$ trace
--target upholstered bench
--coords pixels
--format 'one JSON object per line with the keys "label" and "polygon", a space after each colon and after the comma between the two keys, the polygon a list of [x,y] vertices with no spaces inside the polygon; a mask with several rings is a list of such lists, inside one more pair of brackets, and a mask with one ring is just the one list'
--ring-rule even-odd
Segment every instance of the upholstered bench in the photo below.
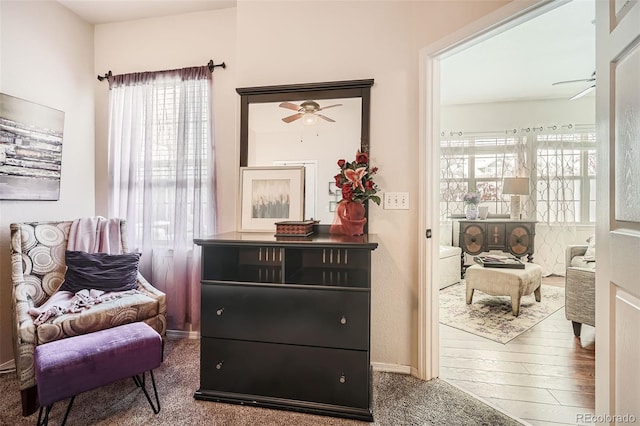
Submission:
{"label": "upholstered bench", "polygon": [[465,275],[466,281],[466,303],[471,304],[475,289],[494,296],[511,296],[512,312],[514,316],[519,316],[520,303],[521,297],[533,293],[537,302],[541,302],[541,294],[542,268],[538,265],[531,263],[525,263],[525,269],[496,268],[486,267],[479,265],[473,265],[467,268]]}
{"label": "upholstered bench", "polygon": [[[163,344],[161,336],[150,326],[141,321],[47,343],[35,347],[35,372],[40,408],[38,424],[47,424],[51,408],[54,403],[71,397],[62,424],[65,423],[76,395],[129,377],[133,378],[137,386],[141,387],[155,414],[159,413],[160,407],[155,381],[152,370],[161,365],[163,356]],[[155,407],[146,389],[144,375],[146,371],[150,372],[156,403]],[[46,406],[45,415],[42,420],[43,410]]]}

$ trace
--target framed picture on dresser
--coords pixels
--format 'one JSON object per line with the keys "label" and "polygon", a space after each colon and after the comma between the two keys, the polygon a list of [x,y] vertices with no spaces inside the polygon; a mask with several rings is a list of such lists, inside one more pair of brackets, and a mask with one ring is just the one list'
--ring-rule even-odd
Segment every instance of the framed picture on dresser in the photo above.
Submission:
{"label": "framed picture on dresser", "polygon": [[304,167],[292,166],[279,166],[275,167],[240,167],[240,207],[239,232],[267,232],[276,230],[275,222],[288,221],[298,221],[304,219]]}

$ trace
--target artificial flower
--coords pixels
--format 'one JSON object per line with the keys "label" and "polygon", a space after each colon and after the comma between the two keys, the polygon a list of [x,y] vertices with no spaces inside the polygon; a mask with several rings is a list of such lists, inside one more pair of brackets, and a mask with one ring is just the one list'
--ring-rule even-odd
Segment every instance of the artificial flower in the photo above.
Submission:
{"label": "artificial flower", "polygon": [[468,205],[471,204],[475,205],[479,204],[481,195],[480,192],[476,191],[477,192],[472,192],[466,193],[463,197],[463,202]]}
{"label": "artificial flower", "polygon": [[353,189],[359,189],[364,191],[364,187],[362,184],[362,179],[366,171],[366,167],[360,167],[354,170],[348,169],[344,170],[344,175],[351,184]]}
{"label": "artificial flower", "polygon": [[380,190],[373,180],[373,175],[378,171],[377,167],[369,169],[369,157],[367,153],[357,151],[354,161],[350,162],[343,159],[338,160],[337,164],[340,168],[340,173],[334,176],[336,187],[341,188],[342,192],[342,201],[346,200],[349,201],[363,202],[369,199],[379,205],[381,201],[380,197],[375,194]]}

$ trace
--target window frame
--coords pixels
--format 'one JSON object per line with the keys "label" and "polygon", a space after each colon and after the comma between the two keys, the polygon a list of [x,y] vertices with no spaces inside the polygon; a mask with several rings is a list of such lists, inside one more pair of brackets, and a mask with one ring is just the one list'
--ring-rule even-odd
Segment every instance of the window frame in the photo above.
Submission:
{"label": "window frame", "polygon": [[[482,200],[483,203],[494,203],[490,208],[491,213],[505,214],[508,208],[509,197],[502,194],[501,181],[503,177],[496,173],[496,177],[476,177],[476,157],[483,155],[515,155],[515,173],[524,170],[531,170],[530,177],[535,193],[528,196],[538,221],[543,222],[538,215],[540,203],[552,203],[539,198],[537,165],[539,152],[544,149],[580,151],[580,163],[577,175],[561,175],[562,180],[575,180],[580,182],[580,192],[573,197],[578,196],[579,213],[575,215],[581,220],[568,221],[550,220],[544,221],[550,224],[573,223],[591,225],[595,224],[595,197],[591,190],[591,181],[597,178],[597,173],[589,174],[591,154],[595,160],[596,138],[595,129],[574,129],[570,125],[570,130],[565,132],[541,132],[531,135],[506,135],[497,133],[477,135],[456,133],[447,138],[442,138],[440,144],[441,159],[455,157],[461,159],[460,163],[464,164],[466,159],[466,167],[461,178],[454,178],[452,174],[442,169],[439,180],[447,182],[446,188],[450,188],[449,182],[456,182],[461,189],[466,185],[466,191],[478,188],[479,183],[496,181],[496,200]],[[463,200],[446,200],[443,196],[444,187],[440,184],[440,211],[441,219],[464,212]],[[486,140],[493,140],[496,145],[487,145]],[[509,144],[497,144],[501,141],[515,141]],[[558,138],[559,140],[541,140],[541,138]],[[486,141],[478,145],[477,141]]]}

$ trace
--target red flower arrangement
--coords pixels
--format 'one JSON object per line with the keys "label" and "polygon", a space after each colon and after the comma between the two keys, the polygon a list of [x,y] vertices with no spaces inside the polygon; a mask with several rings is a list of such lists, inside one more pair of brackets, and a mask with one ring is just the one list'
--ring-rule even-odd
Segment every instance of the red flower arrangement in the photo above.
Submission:
{"label": "red flower arrangement", "polygon": [[380,206],[381,198],[375,194],[379,191],[377,184],[373,181],[373,177],[378,171],[377,167],[370,168],[368,154],[358,151],[354,162],[348,162],[343,159],[338,160],[337,164],[340,168],[340,173],[334,176],[336,186],[342,190],[342,201],[348,201],[363,202],[367,200],[371,200]]}

